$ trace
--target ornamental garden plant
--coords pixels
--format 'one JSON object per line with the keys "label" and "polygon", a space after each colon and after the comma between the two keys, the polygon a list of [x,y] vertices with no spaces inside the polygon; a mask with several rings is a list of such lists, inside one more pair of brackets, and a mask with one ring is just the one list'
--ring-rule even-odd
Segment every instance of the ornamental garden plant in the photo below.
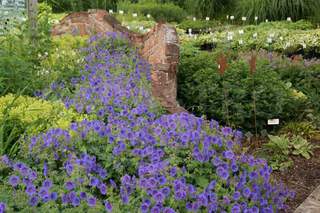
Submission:
{"label": "ornamental garden plant", "polygon": [[135,50],[119,44],[124,38],[118,35],[112,34],[107,37],[103,35],[92,37],[86,49],[85,65],[72,96],[64,97],[65,107],[75,109],[78,113],[95,114],[96,119],[85,119],[79,122],[73,122],[68,129],[53,128],[38,134],[30,135],[24,139],[27,147],[21,147],[21,151],[28,149],[13,160],[5,155],[1,157],[1,209],[10,212],[16,211],[57,212],[189,212],[195,211],[206,212],[224,211],[229,212],[275,212],[286,207],[285,201],[295,195],[284,186],[272,182],[271,170],[266,161],[240,152],[242,133],[229,127],[220,126],[218,122],[213,120],[209,121],[186,113],[169,115],[162,114],[158,104],[152,97],[149,88],[150,66],[136,54]]}
{"label": "ornamental garden plant", "polygon": [[[38,40],[34,45],[27,21],[7,32],[6,36],[0,36],[0,212],[8,212],[120,212],[232,212],[292,212],[311,192],[320,183],[317,175],[320,138],[319,73],[319,32],[313,12],[304,0],[294,6],[306,9],[302,10],[291,7],[292,1],[282,1],[293,11],[277,11],[271,14],[273,5],[254,0],[241,4],[241,0],[234,2],[198,0],[160,1],[139,0],[137,4],[132,1],[74,1],[64,0],[40,3],[38,19]],[[156,22],[165,20],[176,26],[181,44],[178,78],[178,96],[180,104],[190,113],[168,114],[151,94],[151,67],[130,44],[125,35],[113,33],[99,34],[89,37],[64,36],[51,38],[50,27],[68,12],[86,10],[90,8],[106,9],[126,27],[135,32],[146,33]],[[268,126],[267,119],[280,118],[280,126]],[[249,14],[247,8],[250,4],[257,5],[252,11],[261,12]],[[64,12],[60,14],[52,14],[52,5],[54,12]],[[258,6],[266,7],[262,12]]]}

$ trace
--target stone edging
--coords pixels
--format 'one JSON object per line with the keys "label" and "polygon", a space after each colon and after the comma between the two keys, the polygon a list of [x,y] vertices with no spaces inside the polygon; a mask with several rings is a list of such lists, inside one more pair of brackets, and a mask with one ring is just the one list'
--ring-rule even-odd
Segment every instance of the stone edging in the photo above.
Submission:
{"label": "stone edging", "polygon": [[320,213],[320,185],[319,187],[315,189],[309,197],[293,212],[295,213]]}

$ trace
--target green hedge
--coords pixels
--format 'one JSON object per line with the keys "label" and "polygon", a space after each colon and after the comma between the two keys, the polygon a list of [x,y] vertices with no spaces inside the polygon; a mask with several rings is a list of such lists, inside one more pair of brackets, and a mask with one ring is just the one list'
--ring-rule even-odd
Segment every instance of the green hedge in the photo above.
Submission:
{"label": "green hedge", "polygon": [[139,3],[133,4],[126,2],[122,3],[118,3],[118,10],[123,10],[128,13],[138,13],[138,15],[142,15],[147,16],[145,15],[150,14],[155,21],[177,22],[179,23],[179,22],[183,21],[186,17],[186,13],[183,9],[178,6],[171,3],[160,4],[156,3]]}
{"label": "green hedge", "polygon": [[57,0],[39,0],[39,2],[45,2],[51,6],[53,10],[53,12],[61,12],[80,11],[86,11],[89,9],[116,9],[117,4],[117,0]]}

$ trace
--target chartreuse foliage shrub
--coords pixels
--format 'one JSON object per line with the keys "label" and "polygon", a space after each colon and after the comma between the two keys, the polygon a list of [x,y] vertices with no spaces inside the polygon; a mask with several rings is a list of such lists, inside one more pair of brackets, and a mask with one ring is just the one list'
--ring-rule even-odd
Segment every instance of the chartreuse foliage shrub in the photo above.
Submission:
{"label": "chartreuse foliage shrub", "polygon": [[[261,60],[258,61],[257,70],[253,76],[249,71],[249,65],[246,60],[230,58],[229,65],[224,75],[221,75],[218,70],[217,59],[220,53],[218,52],[211,53],[207,52],[193,52],[188,47],[186,53],[183,48],[180,62],[178,82],[178,97],[182,105],[193,112],[198,116],[205,115],[209,118],[214,118],[223,121],[229,125],[246,130],[255,130],[254,119],[255,115],[257,120],[256,125],[259,131],[267,128],[267,119],[279,118],[284,122],[297,118],[302,107],[306,102],[306,96],[293,89],[290,83],[282,80],[278,72],[271,67],[268,62]],[[254,115],[253,92],[255,92],[256,106],[256,112]]]}
{"label": "chartreuse foliage shrub", "polygon": [[317,101],[320,97],[320,83],[319,79],[320,75],[320,65],[318,64],[311,65],[307,67],[302,63],[298,64],[296,63],[291,65],[283,67],[278,69],[279,74],[280,74],[282,79],[288,82],[292,82],[293,87],[302,92],[307,96],[310,102],[314,107],[313,107],[318,113],[320,110],[320,105],[319,101]]}
{"label": "chartreuse foliage shrub", "polygon": [[31,97],[9,94],[0,98],[0,121],[1,155],[7,154],[14,156],[20,149],[20,145],[21,141],[19,141],[23,134],[29,135],[32,134],[38,134],[51,128],[58,128],[67,129],[71,122],[80,121],[87,117],[80,115],[73,110],[67,110],[61,102],[50,102]]}
{"label": "chartreuse foliage shrub", "polygon": [[[53,47],[44,54],[40,56],[39,75],[41,75],[44,86],[40,87],[36,92],[37,95],[40,95],[48,99],[49,98],[54,99],[53,91],[56,95],[58,90],[59,92],[58,97],[68,94],[74,90],[74,86],[80,76],[80,70],[83,69],[84,62],[83,58],[84,56],[81,49],[85,47],[87,38],[85,37],[67,35],[63,35],[52,39],[52,43]],[[50,86],[49,90],[45,89],[49,84]]]}
{"label": "chartreuse foliage shrub", "polygon": [[236,10],[239,16],[246,16],[249,20],[254,21],[255,16],[259,16],[259,21],[263,21],[267,19],[272,20],[282,20],[286,19],[291,16],[292,20],[297,20],[304,19],[312,17],[317,14],[320,7],[320,2],[316,0],[238,0],[237,3]]}
{"label": "chartreuse foliage shrub", "polygon": [[118,7],[119,9],[131,14],[133,13],[137,13],[138,15],[142,15],[147,16],[145,15],[149,14],[153,17],[155,21],[180,22],[184,20],[185,19],[187,14],[186,13],[183,9],[176,5],[172,3],[167,3],[161,4],[153,2],[135,3],[131,3],[128,1],[118,2]]}
{"label": "chartreuse foliage shrub", "polygon": [[62,212],[183,212],[191,211],[218,212],[224,211],[231,212],[249,211],[254,212],[275,212],[286,207],[284,202],[295,194],[280,185],[274,184],[270,176],[271,170],[264,160],[238,153],[242,134],[228,127],[222,127],[215,121],[208,122],[203,119],[186,113],[169,115],[161,115],[152,97],[149,83],[150,75],[150,66],[133,51],[121,50],[115,48],[107,50],[103,45],[105,37],[94,37],[90,41],[86,59],[86,68],[82,73],[81,80],[73,96],[66,100],[66,107],[74,107],[79,111],[85,111],[89,114],[98,114],[98,120],[73,122],[67,130],[55,128],[28,138],[29,150],[22,162],[14,162],[6,156],[1,157],[0,165],[1,197],[2,207],[9,211]]}

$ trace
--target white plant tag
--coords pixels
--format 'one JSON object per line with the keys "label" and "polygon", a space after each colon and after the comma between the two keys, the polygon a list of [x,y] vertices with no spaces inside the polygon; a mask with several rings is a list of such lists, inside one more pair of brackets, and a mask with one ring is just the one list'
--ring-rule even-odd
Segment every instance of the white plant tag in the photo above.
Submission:
{"label": "white plant tag", "polygon": [[269,119],[268,121],[268,125],[279,125],[280,124],[280,120],[278,119]]}

